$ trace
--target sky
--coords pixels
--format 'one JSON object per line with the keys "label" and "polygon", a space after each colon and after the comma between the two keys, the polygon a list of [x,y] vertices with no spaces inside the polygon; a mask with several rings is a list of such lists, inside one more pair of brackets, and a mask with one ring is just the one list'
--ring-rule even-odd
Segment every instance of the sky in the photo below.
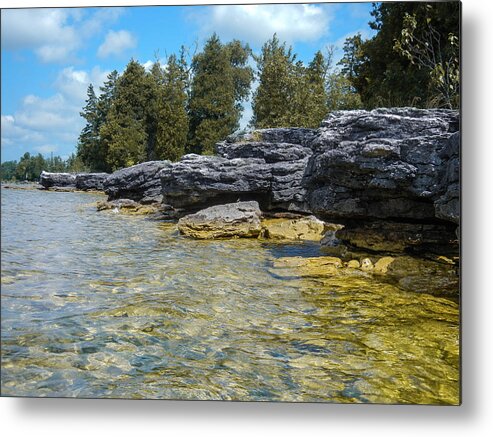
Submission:
{"label": "sky", "polygon": [[[17,160],[26,152],[45,156],[58,155],[65,159],[76,150],[77,139],[85,122],[79,114],[85,102],[87,87],[91,82],[97,91],[111,70],[122,72],[132,57],[148,67],[155,60],[177,52],[182,44],[192,48],[196,43],[199,50],[210,35],[215,31],[224,43],[236,38],[248,44],[258,54],[263,43],[276,32],[281,41],[286,41],[303,62],[308,63],[316,52],[332,45],[336,47],[335,57],[340,58],[345,38],[360,32],[365,39],[373,34],[369,27],[371,3],[314,3],[306,4],[116,7],[80,8],[1,9],[1,161]],[[245,126],[252,114],[250,102],[247,101],[240,125]]]}

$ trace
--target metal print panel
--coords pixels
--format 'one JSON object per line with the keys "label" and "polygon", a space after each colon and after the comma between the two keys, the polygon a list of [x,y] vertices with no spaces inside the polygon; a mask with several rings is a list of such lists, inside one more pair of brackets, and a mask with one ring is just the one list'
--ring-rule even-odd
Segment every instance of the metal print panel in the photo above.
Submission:
{"label": "metal print panel", "polygon": [[386,2],[41,9],[2,9],[1,370],[1,396],[407,404],[460,405],[459,272],[460,175],[460,2]]}

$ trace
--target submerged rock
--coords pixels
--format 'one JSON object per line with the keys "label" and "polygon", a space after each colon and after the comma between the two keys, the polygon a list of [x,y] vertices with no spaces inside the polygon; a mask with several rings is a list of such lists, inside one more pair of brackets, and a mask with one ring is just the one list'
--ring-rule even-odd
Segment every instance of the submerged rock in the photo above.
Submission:
{"label": "submerged rock", "polygon": [[261,236],[264,238],[275,239],[320,241],[324,234],[327,225],[322,221],[313,216],[309,216],[307,217],[291,219],[280,218],[264,219],[262,222],[262,232]]}
{"label": "submerged rock", "polygon": [[170,161],[149,161],[116,171],[107,177],[104,183],[104,190],[107,195],[109,201],[117,199],[130,199],[144,204],[155,203],[160,203],[162,199],[161,190],[161,184],[159,176],[160,171],[170,165]]}
{"label": "submerged rock", "polygon": [[247,238],[256,237],[260,234],[261,228],[260,218],[261,214],[258,203],[254,201],[248,202],[240,202],[223,205],[213,206],[193,214],[182,217],[178,222],[178,228],[181,233],[188,236],[199,239],[232,238]]}
{"label": "submerged rock", "polygon": [[115,213],[136,214],[141,215],[153,214],[161,212],[161,207],[156,204],[144,205],[133,200],[129,199],[120,199],[112,201],[103,201],[97,202],[96,207],[98,211],[112,210]]}
{"label": "submerged rock", "polygon": [[[458,251],[458,242],[455,233],[455,225],[444,223],[426,224],[401,222],[381,221],[350,222],[342,229],[336,231],[335,235],[338,244],[345,245],[354,250],[368,250],[378,252],[400,253],[406,251],[416,253],[432,252],[437,253],[449,253]],[[323,245],[330,246],[334,242],[326,241]]]}
{"label": "submerged rock", "polygon": [[273,263],[277,274],[281,273],[291,278],[294,269],[299,277],[310,277],[318,279],[329,278],[336,276],[362,276],[371,277],[377,280],[394,285],[404,291],[432,294],[437,296],[458,297],[459,279],[456,263],[452,260],[441,257],[430,259],[420,258],[408,256],[384,257],[353,259],[345,263],[338,257],[326,256],[318,257],[287,257],[278,259]]}

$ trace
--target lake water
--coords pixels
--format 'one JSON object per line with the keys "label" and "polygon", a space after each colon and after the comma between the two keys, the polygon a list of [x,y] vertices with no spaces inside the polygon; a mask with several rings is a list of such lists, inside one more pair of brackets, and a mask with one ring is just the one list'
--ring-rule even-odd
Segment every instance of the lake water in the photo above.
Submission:
{"label": "lake water", "polygon": [[386,284],[363,278],[310,279],[297,277],[296,271],[277,270],[273,265],[276,258],[287,256],[317,256],[319,247],[314,244],[275,244],[257,240],[197,241],[180,236],[173,225],[138,216],[96,211],[95,204],[101,195],[2,189],[1,231],[2,305],[1,309],[2,347],[1,387],[3,396],[246,400],[457,404],[459,400],[459,304],[447,299],[405,292]]}

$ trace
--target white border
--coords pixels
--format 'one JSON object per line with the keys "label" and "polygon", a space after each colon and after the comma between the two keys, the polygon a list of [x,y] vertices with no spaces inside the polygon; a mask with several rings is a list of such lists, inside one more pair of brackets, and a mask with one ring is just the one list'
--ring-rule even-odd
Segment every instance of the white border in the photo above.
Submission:
{"label": "white border", "polygon": [[[190,435],[209,436],[322,436],[409,436],[444,435],[448,437],[487,436],[493,428],[492,411],[492,339],[493,283],[489,274],[492,270],[491,205],[493,198],[491,178],[493,162],[492,119],[492,80],[491,45],[493,41],[490,2],[486,0],[463,0],[463,7],[463,192],[463,382],[463,405],[459,407],[382,406],[252,403],[91,400],[29,399],[0,398],[0,428],[5,436],[85,436],[100,435],[120,437],[150,435],[186,436]],[[49,0],[45,2],[10,0],[2,2],[2,7],[43,6],[66,6],[211,3],[198,0],[151,1],[133,0],[125,1]],[[218,0],[214,3],[232,3]]]}

